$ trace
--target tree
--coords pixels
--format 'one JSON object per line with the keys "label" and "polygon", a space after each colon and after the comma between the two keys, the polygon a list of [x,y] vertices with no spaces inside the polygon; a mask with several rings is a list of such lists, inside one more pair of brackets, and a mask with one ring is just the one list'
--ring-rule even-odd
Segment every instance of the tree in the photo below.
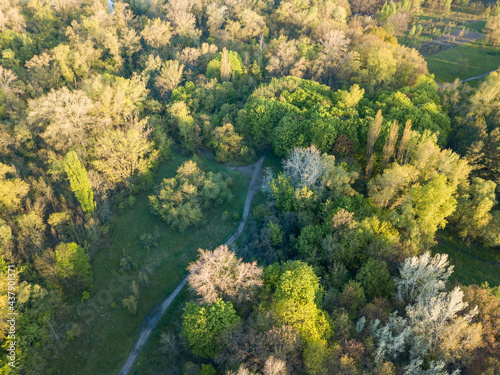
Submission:
{"label": "tree", "polygon": [[75,293],[90,285],[92,278],[92,271],[89,262],[89,256],[82,248],[75,243],[60,243],[55,250],[55,259],[56,273],[64,282],[68,291]]}
{"label": "tree", "polygon": [[366,294],[370,299],[378,296],[382,296],[386,297],[391,295],[394,288],[394,284],[390,276],[389,271],[385,262],[370,258],[358,271],[355,278],[360,282]]}
{"label": "tree", "polygon": [[164,62],[161,69],[160,74],[156,77],[155,82],[156,87],[158,88],[163,96],[166,96],[180,84],[182,80],[184,65],[179,63],[179,61],[175,60],[169,60]]}
{"label": "tree", "polygon": [[239,156],[243,156],[245,148],[242,144],[243,137],[236,133],[232,124],[226,123],[221,127],[216,127],[214,131],[214,143],[216,150],[216,161],[226,162],[236,158]]}
{"label": "tree", "polygon": [[376,116],[369,126],[367,142],[366,157],[367,164],[366,169],[366,174],[367,180],[370,180],[374,165],[375,161],[374,146],[377,140],[380,133],[383,118],[381,110],[378,110]]}
{"label": "tree", "polygon": [[294,197],[295,193],[294,188],[289,178],[284,173],[280,173],[276,178],[270,181],[270,188],[271,194],[276,203],[277,208],[282,212],[290,211],[294,211]]}
{"label": "tree", "polygon": [[152,164],[158,156],[158,151],[153,148],[153,144],[149,139],[152,130],[147,127],[147,118],[140,120],[135,116],[130,118],[124,130],[119,129],[111,131],[98,141],[95,151],[96,160],[94,162],[96,169],[102,172],[107,177],[109,181],[115,184],[124,182],[127,187],[131,187],[137,174],[144,175],[152,166]]}
{"label": "tree", "polygon": [[8,31],[23,32],[25,31],[25,20],[21,12],[21,9],[18,2],[14,0],[5,0],[0,5],[0,32]]}
{"label": "tree", "polygon": [[442,175],[438,175],[424,186],[412,188],[409,193],[410,199],[406,200],[403,204],[410,205],[415,216],[416,222],[420,230],[424,244],[428,245],[433,242],[434,235],[438,228],[444,228],[447,222],[446,218],[452,214],[456,207],[456,200],[453,195],[455,190],[452,186],[448,185],[446,176]]}
{"label": "tree", "polygon": [[182,231],[193,225],[198,224],[203,218],[202,208],[207,208],[216,203],[221,204],[232,198],[231,194],[225,182],[220,174],[206,173],[200,170],[195,162],[191,161],[187,161],[182,164],[177,171],[175,178],[168,179],[164,179],[157,190],[157,194],[149,196],[150,205],[153,211],[162,217],[166,222]]}
{"label": "tree", "polygon": [[224,245],[221,245],[212,252],[211,251],[199,249],[199,255],[197,261],[192,263],[187,267],[190,272],[189,281],[190,286],[200,298],[203,303],[214,303],[220,298],[233,301],[239,303],[251,301],[258,287],[262,286],[262,268],[257,266],[257,262],[245,263]]}
{"label": "tree", "polygon": [[293,65],[297,62],[298,56],[298,48],[297,50],[298,40],[287,40],[285,37],[275,41],[276,46],[274,51],[270,51],[268,54],[269,61],[266,67],[266,70],[275,76],[279,77],[283,77],[289,75],[296,75],[291,73]]}
{"label": "tree", "polygon": [[15,168],[2,163],[0,163],[0,213],[5,212],[12,212],[17,209],[22,201],[28,194],[30,187],[26,182],[18,178],[13,178],[16,172]]}
{"label": "tree", "polygon": [[19,252],[23,255],[25,259],[31,259],[41,254],[45,240],[45,232],[46,226],[41,216],[33,211],[32,212],[22,215],[16,218],[19,230],[17,237],[17,247]]}
{"label": "tree", "polygon": [[313,145],[307,148],[297,147],[292,150],[283,162],[283,168],[286,175],[290,178],[294,185],[300,188],[304,186],[308,187],[312,187],[320,183],[320,178],[326,169],[327,165],[319,150]]}
{"label": "tree", "polygon": [[196,1],[190,0],[170,0],[164,5],[168,18],[172,23],[176,34],[188,39],[197,39],[201,33],[200,30],[196,29],[196,18],[191,12],[191,11]]}
{"label": "tree", "polygon": [[168,111],[180,135],[183,142],[183,146],[189,151],[193,152],[201,142],[201,129],[191,114],[189,109],[186,103],[182,101],[178,101],[169,106]]}
{"label": "tree", "polygon": [[467,303],[463,301],[464,292],[458,286],[450,292],[443,292],[447,280],[452,272],[452,267],[447,267],[447,256],[439,254],[432,258],[428,252],[419,257],[408,258],[400,269],[400,277],[397,281],[398,298],[406,303],[406,317],[401,317],[394,312],[385,326],[375,329],[374,336],[377,342],[376,361],[380,361],[387,356],[394,359],[402,355],[409,355],[409,362],[405,369],[414,373],[421,370],[423,359],[429,356],[441,359],[428,366],[443,369],[446,363],[459,361],[463,356],[481,345],[481,325],[472,323],[472,319],[477,313],[477,308],[472,309],[469,313],[460,313],[467,307]]}
{"label": "tree", "polygon": [[474,168],[473,175],[488,180],[495,182],[498,186],[500,183],[500,128],[496,128],[490,131],[487,130],[484,121],[478,121],[472,128],[475,134],[475,140],[467,149],[467,153],[466,158]]}
{"label": "tree", "polygon": [[471,184],[462,184],[459,188],[459,196],[457,200],[457,208],[453,216],[453,218],[459,231],[460,236],[469,242],[471,238],[483,237],[485,229],[493,219],[491,212],[492,208],[497,202],[495,198],[496,183],[476,177],[474,177]]}
{"label": "tree", "polygon": [[224,302],[219,299],[214,304],[201,306],[191,302],[187,302],[182,318],[182,331],[188,342],[192,351],[195,355],[203,357],[214,358],[217,353],[218,347],[218,343],[224,331],[232,329],[233,326],[238,323],[240,319],[236,313],[231,302]]}
{"label": "tree", "polygon": [[76,90],[72,92],[65,87],[57,91],[53,90],[48,94],[37,99],[30,100],[28,104],[29,108],[28,120],[34,125],[44,125],[42,136],[48,143],[58,151],[65,153],[69,149],[76,146],[85,148],[89,141],[87,133],[92,125],[97,121],[91,113],[92,110],[95,106],[91,99],[81,90]]}
{"label": "tree", "polygon": [[422,255],[408,258],[404,261],[399,270],[400,276],[396,281],[396,297],[402,302],[409,304],[413,304],[419,299],[425,299],[438,294],[444,289],[446,283],[453,271],[454,266],[449,266],[448,258],[447,254],[436,254],[433,258],[428,251]]}
{"label": "tree", "polygon": [[[332,334],[330,323],[327,317],[317,306],[322,298],[322,290],[319,283],[319,279],[314,272],[311,266],[299,261],[286,263],[273,277],[276,289],[273,298],[273,309],[279,322],[283,324],[289,325],[297,330],[305,341],[310,342],[327,340]],[[267,271],[272,274],[272,270]]]}
{"label": "tree", "polygon": [[158,48],[165,47],[170,44],[170,40],[172,36],[172,30],[169,22],[162,21],[160,18],[156,18],[152,21],[151,21],[146,25],[141,33],[141,35],[149,46],[153,48]]}
{"label": "tree", "polygon": [[493,45],[496,46],[500,45],[500,14],[499,14],[488,18],[487,23],[486,21],[485,29],[488,41]]}
{"label": "tree", "polygon": [[395,163],[391,168],[385,170],[382,174],[378,175],[368,183],[368,187],[369,195],[377,206],[387,208],[391,208],[400,205],[404,197],[404,193],[412,183],[416,181],[418,177],[418,171],[413,165],[400,165]]}
{"label": "tree", "polygon": [[399,126],[397,122],[395,121],[391,124],[390,130],[383,148],[383,156],[382,171],[386,168],[387,164],[394,153],[396,142],[397,144]]}
{"label": "tree", "polygon": [[244,72],[244,66],[239,54],[235,51],[227,50],[225,47],[216,57],[207,64],[206,74],[207,78],[211,79],[216,77],[222,79],[223,81],[227,80],[232,77],[237,77],[241,76]]}
{"label": "tree", "polygon": [[226,81],[230,79],[232,71],[227,49],[224,47],[222,51],[220,65],[220,76],[223,81]]}
{"label": "tree", "polygon": [[94,212],[96,205],[94,199],[93,191],[87,175],[87,171],[81,163],[75,151],[70,151],[66,154],[64,166],[70,183],[70,187],[78,200],[85,214],[90,215]]}

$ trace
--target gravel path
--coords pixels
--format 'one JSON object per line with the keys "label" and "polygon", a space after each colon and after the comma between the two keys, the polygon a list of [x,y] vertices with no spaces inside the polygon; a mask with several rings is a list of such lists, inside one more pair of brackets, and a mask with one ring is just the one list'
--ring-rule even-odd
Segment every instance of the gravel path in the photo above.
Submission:
{"label": "gravel path", "polygon": [[[189,275],[178,284],[172,295],[171,293],[161,304],[154,307],[144,320],[141,327],[139,337],[125,363],[118,375],[128,375],[138,356],[154,328],[156,327],[160,319],[178,294],[187,283]],[[225,167],[228,169],[238,171],[244,174],[247,178],[251,176],[248,186],[242,219],[239,226],[236,231],[225,243],[225,245],[231,245],[241,234],[245,226],[250,210],[251,204],[253,197],[260,189],[262,185],[262,165],[267,153],[267,151],[257,162],[251,165],[239,167]],[[212,156],[204,150],[201,151],[209,158],[213,160]]]}

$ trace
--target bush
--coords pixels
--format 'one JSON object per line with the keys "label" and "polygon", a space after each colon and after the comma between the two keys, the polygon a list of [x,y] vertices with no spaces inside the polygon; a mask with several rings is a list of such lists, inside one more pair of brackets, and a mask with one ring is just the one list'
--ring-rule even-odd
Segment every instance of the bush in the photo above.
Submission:
{"label": "bush", "polygon": [[88,298],[89,300],[90,295],[88,291],[84,291],[82,294],[81,302],[83,302],[87,300]]}
{"label": "bush", "polygon": [[140,235],[139,241],[142,246],[146,249],[148,250],[150,249],[158,246],[158,243],[159,237],[157,233],[144,233]]}
{"label": "bush", "polygon": [[130,296],[122,300],[122,305],[126,308],[127,308],[129,312],[133,315],[136,315],[137,311],[137,298],[135,295],[131,294]]}

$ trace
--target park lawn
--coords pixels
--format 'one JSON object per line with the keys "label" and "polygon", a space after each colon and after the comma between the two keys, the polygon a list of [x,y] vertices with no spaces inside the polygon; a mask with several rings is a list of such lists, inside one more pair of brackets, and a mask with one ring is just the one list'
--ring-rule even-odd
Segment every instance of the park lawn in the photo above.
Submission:
{"label": "park lawn", "polygon": [[[485,45],[484,40],[479,40],[475,42],[465,44],[424,57],[427,62],[429,72],[435,75],[436,81],[443,83],[446,82],[453,82],[456,78],[465,79],[474,77],[500,68],[500,49]],[[476,81],[470,81],[471,84]]]}
{"label": "park lawn", "polygon": [[487,281],[491,287],[500,286],[500,267],[482,262],[481,260],[498,263],[498,248],[489,248],[477,245],[468,246],[455,234],[449,229],[438,231],[437,238],[437,243],[433,249],[433,253],[444,253],[448,254],[450,264],[455,266],[454,271],[450,279],[453,284],[458,284],[467,285],[476,284],[480,285]]}
{"label": "park lawn", "polygon": [[[225,241],[236,229],[239,223],[231,220],[223,222],[221,218],[222,213],[227,210],[231,216],[234,211],[241,216],[247,189],[247,179],[238,172],[228,171],[202,155],[197,163],[203,171],[223,172],[224,176],[233,178],[233,199],[224,205],[212,208],[205,215],[207,221],[182,233],[168,228],[164,222],[150,212],[148,200],[154,189],[138,194],[134,205],[117,213],[107,240],[108,245],[101,248],[92,260],[94,275],[90,297],[84,304],[78,301],[73,304],[74,313],[73,320],[81,333],[64,348],[50,366],[54,374],[74,374],[97,375],[118,373],[136,340],[142,322],[148,312],[171,293],[187,273],[186,266],[196,258],[198,248],[214,248]],[[171,159],[161,165],[154,180],[157,185],[164,178],[173,177],[177,169],[187,158],[174,153]],[[131,285],[134,280],[141,287],[136,316],[122,306],[122,300],[131,294]],[[147,250],[139,242],[140,234],[154,232],[159,234],[158,247]],[[125,253],[132,262],[132,269],[120,272],[120,262]],[[71,327],[73,322],[68,322],[67,327]]]}

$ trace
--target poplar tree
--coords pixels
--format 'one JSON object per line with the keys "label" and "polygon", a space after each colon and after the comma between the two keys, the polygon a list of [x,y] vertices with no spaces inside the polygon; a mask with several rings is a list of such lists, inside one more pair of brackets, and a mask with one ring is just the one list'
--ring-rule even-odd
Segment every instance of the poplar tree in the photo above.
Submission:
{"label": "poplar tree", "polygon": [[398,122],[394,121],[390,129],[389,134],[384,145],[383,152],[383,162],[382,171],[386,168],[387,164],[392,156],[394,152],[396,143],[398,138],[398,133],[399,127]]}
{"label": "poplar tree", "polygon": [[230,79],[232,71],[229,57],[228,52],[226,48],[223,48],[221,58],[220,69],[221,79],[225,81]]}
{"label": "poplar tree", "polygon": [[381,110],[379,110],[376,115],[374,120],[371,122],[368,133],[367,145],[366,158],[367,162],[366,171],[367,180],[369,180],[371,176],[373,169],[375,160],[375,156],[373,153],[375,143],[380,133],[383,118]]}
{"label": "poplar tree", "polygon": [[92,214],[96,208],[92,189],[85,169],[82,165],[75,151],[71,150],[66,154],[64,166],[69,180],[71,189],[80,203],[84,212],[88,215]]}

